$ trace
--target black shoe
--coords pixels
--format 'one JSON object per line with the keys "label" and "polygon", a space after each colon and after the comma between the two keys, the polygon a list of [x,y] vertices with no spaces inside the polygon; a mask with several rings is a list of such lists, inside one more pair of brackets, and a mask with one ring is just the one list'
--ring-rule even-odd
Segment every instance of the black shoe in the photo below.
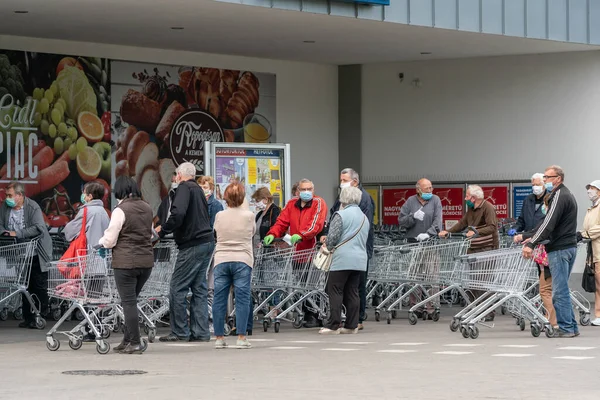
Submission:
{"label": "black shoe", "polygon": [[130,343],[126,345],[126,347],[122,350],[118,352],[121,354],[141,354],[145,351],[145,347],[140,343],[140,344],[133,345]]}
{"label": "black shoe", "polygon": [[84,335],[82,339],[84,341],[82,342],[89,343],[97,341],[95,336],[92,332],[88,332],[88,333]]}
{"label": "black shoe", "polygon": [[165,336],[161,336],[159,339],[160,342],[173,342],[184,341],[188,341],[188,338],[184,337],[180,337],[172,333],[168,334],[170,335]]}
{"label": "black shoe", "polygon": [[190,336],[188,340],[190,342],[210,342],[210,337],[208,338],[200,338],[192,336]]}
{"label": "black shoe", "polygon": [[484,321],[487,322],[493,322],[495,318],[495,315],[491,314],[493,315],[489,315],[485,317]]}
{"label": "black shoe", "polygon": [[44,328],[42,328],[37,326],[37,324],[34,320],[33,322],[30,322],[28,326],[29,329],[38,329],[40,330]]}
{"label": "black shoe", "polygon": [[247,332],[246,336],[252,336],[252,330],[247,330]]}
{"label": "black shoe", "polygon": [[303,327],[308,328],[314,328],[319,327],[319,322],[317,319],[313,318],[311,318],[303,323]]}
{"label": "black shoe", "polygon": [[113,350],[115,352],[119,352],[125,349],[129,344],[130,343],[125,342],[121,342],[118,346],[114,347]]}

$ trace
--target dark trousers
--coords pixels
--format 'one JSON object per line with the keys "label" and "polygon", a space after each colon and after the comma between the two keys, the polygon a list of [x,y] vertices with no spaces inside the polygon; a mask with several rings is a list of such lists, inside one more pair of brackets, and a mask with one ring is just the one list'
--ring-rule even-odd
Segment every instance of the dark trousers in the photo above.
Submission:
{"label": "dark trousers", "polygon": [[151,268],[144,268],[124,269],[114,268],[115,283],[121,299],[121,303],[123,310],[125,322],[124,335],[123,342],[135,345],[140,344],[139,317],[137,306],[137,298],[147,280],[150,276],[151,272]]}
{"label": "dark trousers", "polygon": [[359,295],[359,283],[361,274],[365,274],[361,271],[347,270],[330,272],[326,288],[326,292],[329,297],[330,309],[329,317],[324,327],[334,330],[338,329],[341,322],[342,304],[346,305],[346,316],[345,327],[349,329],[354,329],[358,326],[360,302]]}
{"label": "dark trousers", "polygon": [[[48,282],[47,284],[48,276],[48,272],[42,272],[41,270],[39,257],[35,254],[32,258],[31,273],[27,290],[32,296],[36,306],[42,315],[46,315],[48,310],[49,300],[47,292]],[[22,308],[24,320],[27,322],[33,322],[36,316],[32,313],[31,306],[23,293],[22,298]]]}
{"label": "dark trousers", "polygon": [[366,317],[366,300],[367,292],[366,288],[367,278],[370,260],[368,260],[367,265],[367,271],[361,272],[358,291],[359,290],[360,305],[359,310],[359,324],[362,324]]}

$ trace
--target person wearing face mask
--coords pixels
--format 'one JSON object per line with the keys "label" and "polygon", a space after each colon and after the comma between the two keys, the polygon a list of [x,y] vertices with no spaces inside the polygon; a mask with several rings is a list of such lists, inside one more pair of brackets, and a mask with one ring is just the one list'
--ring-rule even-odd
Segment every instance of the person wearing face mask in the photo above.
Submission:
{"label": "person wearing face mask", "polygon": [[168,219],[170,215],[170,211],[173,200],[175,196],[175,192],[179,184],[176,181],[176,173],[174,172],[172,176],[171,183],[169,190],[168,195],[164,197],[157,211],[157,215],[155,217],[153,221],[156,227],[162,226]]}
{"label": "person wearing face mask", "polygon": [[592,204],[587,210],[583,225],[583,229],[580,233],[581,237],[587,239],[591,239],[592,249],[592,253],[595,272],[596,289],[595,296],[595,319],[590,323],[594,326],[600,326],[600,180],[595,180],[586,186],[588,196]]}
{"label": "person wearing face mask", "polygon": [[[465,200],[468,209],[459,222],[448,230],[440,231],[439,237],[446,237],[448,233],[458,233],[468,228],[467,237],[471,239],[470,247],[466,253],[470,254],[494,250],[499,248],[499,237],[498,233],[496,211],[493,205],[484,198],[484,194],[482,188],[476,185],[470,185],[467,189]],[[475,299],[483,295],[484,291],[472,290],[472,294]],[[493,321],[495,316],[495,310],[486,316],[486,321]]]}
{"label": "person wearing face mask", "polygon": [[542,173],[536,173],[531,177],[532,191],[534,192],[524,199],[521,212],[513,229],[512,229],[507,232],[509,236],[513,236],[519,232],[528,232],[536,228],[541,222],[545,216],[542,211],[542,208],[544,204],[544,198],[547,193],[544,185]]}
{"label": "person wearing face mask", "polygon": [[572,304],[568,282],[575,260],[577,249],[577,203],[574,196],[564,184],[564,172],[561,167],[554,165],[546,168],[544,175],[544,181],[546,188],[550,193],[546,217],[531,239],[523,248],[523,257],[531,258],[535,247],[544,241],[548,259],[548,264],[552,277],[553,304],[556,312],[557,322],[559,328],[553,337],[562,338],[572,338],[580,335]]}
{"label": "person wearing face mask", "polygon": [[[34,201],[26,197],[24,185],[18,182],[12,182],[5,189],[6,200],[0,205],[0,234],[14,238],[19,242],[37,239],[39,240],[32,259],[29,280],[27,290],[30,294],[35,296],[34,300],[42,317],[47,314],[49,305],[47,290],[48,268],[52,251],[52,242],[39,205]],[[32,313],[27,297],[22,295],[24,321],[20,323],[18,327],[36,329],[35,319],[39,316]]]}
{"label": "person wearing face mask", "polygon": [[[433,194],[433,189],[432,184],[427,178],[422,178],[416,184],[416,194],[407,199],[400,211],[399,218],[399,226],[409,240],[421,242],[437,235],[442,229],[442,206],[441,201],[438,196]],[[431,320],[434,312],[434,304],[428,303],[425,311]],[[411,293],[410,300],[410,305],[415,305],[417,299],[415,295]],[[415,314],[420,317],[422,311],[419,311]]]}
{"label": "person wearing face mask", "polygon": [[256,229],[253,241],[254,248],[257,248],[259,243],[265,238],[271,228],[276,222],[281,212],[281,208],[273,203],[273,197],[269,190],[265,187],[258,188],[252,196],[255,206],[258,211],[255,218],[256,225]]}
{"label": "person wearing face mask", "polygon": [[[320,197],[314,195],[314,184],[309,179],[302,179],[299,183],[299,198],[294,197],[288,201],[277,220],[274,226],[272,226],[263,240],[264,245],[268,246],[271,245],[274,239],[283,237],[288,231],[291,236],[291,243],[296,246],[296,250],[300,251],[314,248],[316,244],[316,237],[322,230],[324,226],[327,214],[327,206],[325,201]],[[306,317],[304,326],[308,328],[317,326],[319,323],[316,316],[305,308],[305,313]]]}
{"label": "person wearing face mask", "polygon": [[86,210],[86,226],[85,230],[88,249],[91,249],[99,243],[99,239],[103,236],[104,232],[108,227],[110,219],[104,207],[102,199],[104,195],[104,186],[96,182],[90,182],[84,185],[81,197],[82,206],[73,220],[66,225],[63,231],[66,240],[70,242],[77,238],[81,232],[84,210]]}
{"label": "person wearing face mask", "polygon": [[[340,190],[351,187],[357,187],[361,192],[361,197],[359,205],[360,209],[367,218],[369,223],[369,233],[366,246],[368,260],[372,259],[373,251],[373,242],[374,238],[373,223],[375,205],[373,199],[360,183],[360,177],[358,173],[351,168],[344,168],[340,174]],[[369,263],[367,263],[367,270],[360,273],[359,290],[359,295],[360,301],[358,330],[364,329],[363,323],[366,318],[366,285]],[[324,244],[326,241],[331,223],[336,212],[340,211],[341,205],[339,195],[329,212],[330,217],[328,222],[321,233],[320,242]]]}
{"label": "person wearing face mask", "polygon": [[201,176],[197,181],[203,190],[208,204],[208,208],[210,220],[210,226],[214,228],[214,223],[216,214],[224,209],[223,205],[216,199],[214,192],[215,187],[213,178],[209,176]]}

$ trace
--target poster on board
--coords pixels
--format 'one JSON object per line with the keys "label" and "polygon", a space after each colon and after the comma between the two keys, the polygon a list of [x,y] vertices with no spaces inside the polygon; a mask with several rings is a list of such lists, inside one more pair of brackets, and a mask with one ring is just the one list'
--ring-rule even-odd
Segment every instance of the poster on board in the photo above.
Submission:
{"label": "poster on board", "polygon": [[416,194],[416,188],[414,186],[401,186],[394,188],[383,188],[383,206],[382,223],[386,225],[398,225],[398,220],[401,208],[410,197]]}
{"label": "poster on board", "polygon": [[377,187],[371,187],[365,186],[364,188],[371,197],[373,199],[375,207],[374,208],[373,224],[376,225],[380,224],[379,223],[379,188]]}
{"label": "poster on board", "polygon": [[168,193],[172,174],[177,166],[184,162],[195,164],[197,176],[205,174],[204,157],[204,141],[217,142],[274,143],[276,139],[276,117],[275,105],[276,75],[248,71],[211,68],[203,66],[181,66],[146,64],[113,60],[111,67],[112,110],[116,144],[114,159],[116,164],[115,177],[127,175],[135,178],[139,185],[144,199],[149,202],[155,214],[161,201]]}
{"label": "poster on board", "polygon": [[527,184],[513,184],[512,193],[512,204],[513,212],[512,217],[516,219],[520,216],[522,209],[524,201],[529,195],[533,193],[531,184]]}
{"label": "poster on board", "polygon": [[484,195],[484,199],[489,202],[493,205],[496,211],[497,220],[509,218],[509,191],[508,189],[509,185],[505,184],[499,184],[497,185],[481,185]]}
{"label": "poster on board", "polygon": [[433,193],[439,197],[442,205],[443,227],[445,230],[449,229],[462,219],[464,208],[464,185],[459,185],[454,186],[448,185],[441,187],[434,187]]}
{"label": "poster on board", "polygon": [[40,204],[47,225],[56,228],[66,225],[76,214],[79,208],[82,188],[85,183],[94,181],[103,185],[105,189],[103,199],[105,207],[110,214],[111,161],[110,98],[110,60],[93,57],[0,50],[0,201],[4,200],[6,187],[13,181],[19,181],[25,185],[25,195]]}

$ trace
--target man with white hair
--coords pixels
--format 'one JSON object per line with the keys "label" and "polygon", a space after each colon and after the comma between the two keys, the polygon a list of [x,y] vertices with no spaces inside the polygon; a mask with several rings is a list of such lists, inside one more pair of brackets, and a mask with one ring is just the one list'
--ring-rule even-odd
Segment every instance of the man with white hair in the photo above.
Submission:
{"label": "man with white hair", "polygon": [[524,199],[521,211],[514,229],[509,230],[508,235],[512,236],[519,232],[528,232],[536,228],[543,220],[545,216],[542,209],[544,202],[544,198],[547,193],[544,185],[542,173],[536,173],[531,177],[531,182],[533,193]]}
{"label": "man with white hair", "polygon": [[[344,168],[340,174],[340,190],[349,187],[357,187],[361,192],[361,198],[359,203],[359,207],[368,220],[369,224],[369,233],[367,241],[367,255],[369,261],[372,258],[373,252],[373,245],[374,235],[373,222],[375,205],[373,199],[369,193],[364,189],[360,183],[360,176],[353,168]],[[363,323],[366,318],[366,285],[368,269],[367,263],[367,270],[361,273],[359,285],[360,308],[358,329],[361,330],[364,328]],[[341,206],[339,195],[330,211],[329,222],[323,230],[320,240],[323,244],[326,242],[329,229],[335,213],[339,211]]]}
{"label": "man with white hair", "polygon": [[[483,191],[481,187],[476,185],[468,186],[465,199],[467,207],[467,211],[458,223],[446,231],[439,232],[439,237],[445,237],[449,233],[458,233],[468,228],[467,237],[472,239],[468,253],[469,254],[493,250],[499,248],[499,239],[497,223],[496,211],[493,205],[485,200]],[[471,290],[475,299],[479,297],[485,292],[477,290]],[[495,311],[493,311],[486,317],[486,321],[493,321],[495,316]]]}
{"label": "man with white hair", "polygon": [[[178,185],[171,207],[170,215],[164,225],[156,230],[161,238],[168,234],[173,233],[178,247],[178,254],[170,285],[170,317],[171,333],[160,338],[160,342],[193,341],[207,342],[210,340],[208,306],[207,270],[210,264],[215,244],[213,229],[211,227],[207,201],[203,190],[195,180],[196,168],[192,163],[187,162],[181,164],[176,171],[176,181]],[[187,296],[190,290],[192,294],[189,304],[189,317],[190,325],[188,328],[187,301]]]}

